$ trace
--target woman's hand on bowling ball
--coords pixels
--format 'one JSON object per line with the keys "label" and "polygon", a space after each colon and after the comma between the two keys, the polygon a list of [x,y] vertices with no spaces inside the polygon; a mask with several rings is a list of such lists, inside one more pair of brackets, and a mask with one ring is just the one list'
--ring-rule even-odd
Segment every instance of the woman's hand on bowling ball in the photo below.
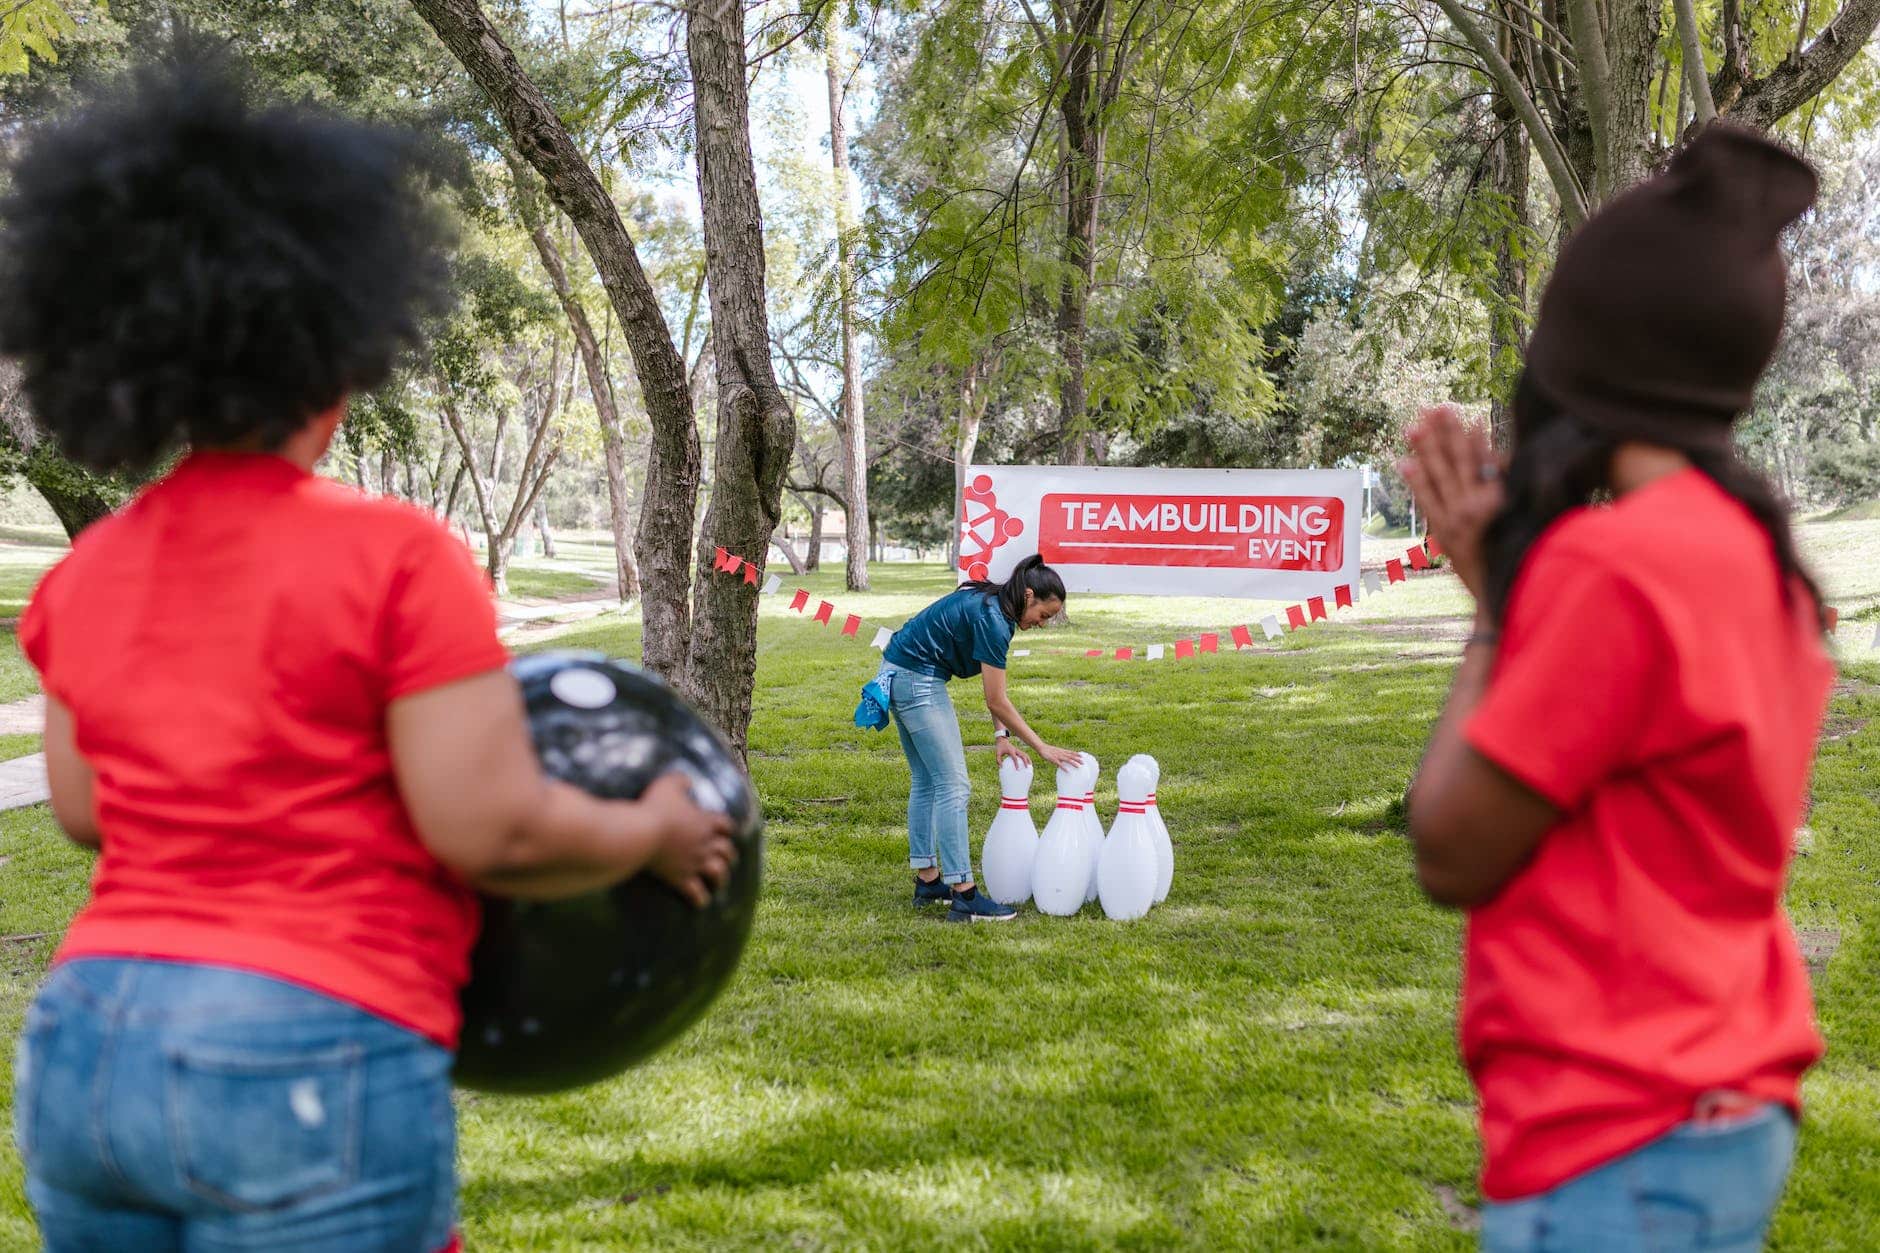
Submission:
{"label": "woman's hand on bowling ball", "polygon": [[1502,459],[1494,453],[1482,428],[1465,425],[1453,403],[1422,408],[1407,436],[1412,454],[1397,465],[1426,516],[1429,534],[1438,541],[1459,578],[1479,602],[1483,596],[1486,530],[1503,504]]}
{"label": "woman's hand on bowling ball", "polygon": [[1058,769],[1075,769],[1081,765],[1082,755],[1076,751],[1060,749],[1049,745],[1044,745],[1039,750],[1039,755]]}
{"label": "woman's hand on bowling ball", "polygon": [[659,845],[649,869],[697,907],[703,907],[728,880],[737,858],[730,817],[700,808],[693,799],[689,782],[682,774],[668,774],[655,781],[642,795],[637,805],[660,833]]}

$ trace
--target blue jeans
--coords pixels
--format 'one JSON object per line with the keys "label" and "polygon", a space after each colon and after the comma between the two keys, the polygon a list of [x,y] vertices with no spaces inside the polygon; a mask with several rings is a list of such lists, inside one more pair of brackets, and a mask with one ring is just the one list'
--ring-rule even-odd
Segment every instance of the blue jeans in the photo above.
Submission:
{"label": "blue jeans", "polygon": [[28,1010],[16,1062],[15,1131],[26,1167],[27,1191],[48,1252],[276,1250],[298,1253],[431,1253],[450,1242],[455,1206],[455,1137],[449,1051],[407,1030],[331,998],[275,979],[217,967],[137,960],[83,959],[57,967]]}
{"label": "blue jeans", "polygon": [[908,810],[910,865],[917,870],[940,865],[944,882],[956,885],[972,878],[967,822],[970,787],[959,723],[944,680],[888,664],[884,664],[880,676],[890,693],[890,706],[912,777]]}
{"label": "blue jeans", "polygon": [[1796,1140],[1795,1123],[1785,1107],[1772,1104],[1747,1117],[1709,1124],[1684,1123],[1638,1149],[1532,1198],[1484,1206],[1480,1245],[1488,1253],[1578,1253],[1581,1249],[1612,1253],[1701,1250],[1723,1253],[1757,1253],[1790,1171]]}

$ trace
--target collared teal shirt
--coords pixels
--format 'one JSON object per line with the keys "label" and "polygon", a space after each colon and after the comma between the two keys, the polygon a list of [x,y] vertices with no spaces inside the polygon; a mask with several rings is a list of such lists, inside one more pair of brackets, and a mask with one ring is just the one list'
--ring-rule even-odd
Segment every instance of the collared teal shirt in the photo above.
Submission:
{"label": "collared teal shirt", "polygon": [[965,586],[928,606],[896,632],[884,650],[885,661],[947,680],[978,675],[984,665],[1004,669],[1015,624],[1007,618],[995,595]]}

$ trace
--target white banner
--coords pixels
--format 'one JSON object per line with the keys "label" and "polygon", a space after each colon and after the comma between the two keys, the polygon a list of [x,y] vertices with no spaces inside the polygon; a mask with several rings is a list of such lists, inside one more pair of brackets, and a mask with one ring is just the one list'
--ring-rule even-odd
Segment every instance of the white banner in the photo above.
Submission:
{"label": "white banner", "polygon": [[962,507],[961,578],[1004,580],[1019,560],[1035,552],[1062,575],[1068,591],[1292,600],[1329,593],[1334,586],[1359,582],[1362,478],[1358,470],[1277,470],[1027,466],[977,466],[969,468]]}

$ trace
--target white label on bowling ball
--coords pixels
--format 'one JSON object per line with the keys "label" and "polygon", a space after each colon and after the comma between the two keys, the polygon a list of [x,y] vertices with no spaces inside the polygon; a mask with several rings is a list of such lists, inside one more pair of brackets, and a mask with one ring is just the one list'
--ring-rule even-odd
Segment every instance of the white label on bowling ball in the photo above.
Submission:
{"label": "white label on bowling ball", "polygon": [[599,709],[611,704],[618,694],[615,685],[608,676],[594,670],[578,668],[559,671],[550,679],[550,690],[557,699],[569,706],[582,709]]}

